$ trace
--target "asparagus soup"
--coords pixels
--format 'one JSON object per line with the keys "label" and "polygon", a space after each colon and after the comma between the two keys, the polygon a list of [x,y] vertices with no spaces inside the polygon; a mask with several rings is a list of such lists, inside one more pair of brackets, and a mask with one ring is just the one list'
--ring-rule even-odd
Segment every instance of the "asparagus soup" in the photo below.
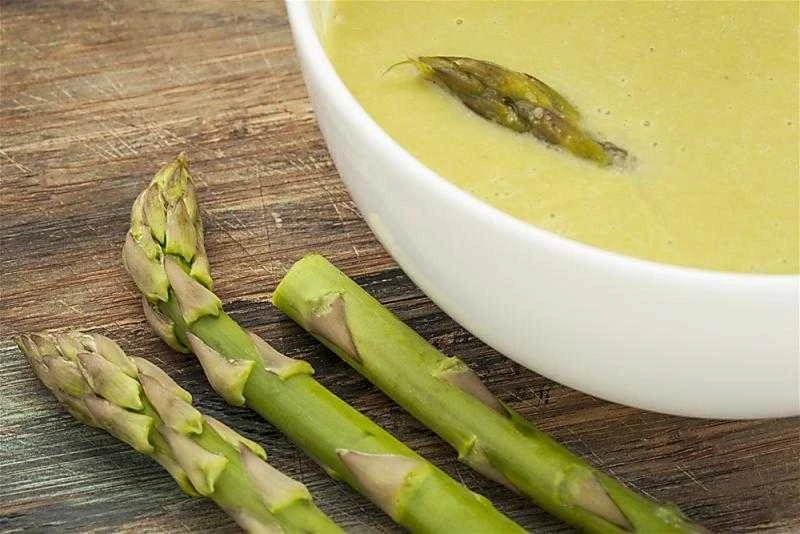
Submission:
{"label": "asparagus soup", "polygon": [[[332,13],[322,32],[328,54],[346,85],[371,116],[406,149],[448,180],[503,211],[542,228],[608,250],[660,262],[723,271],[767,273],[796,273],[800,270],[798,186],[798,13],[797,2],[352,2],[338,0],[329,7]],[[467,56],[535,76],[563,95],[580,113],[581,126],[595,138],[609,141],[626,150],[629,157],[620,165],[603,165],[544,142],[528,132],[513,131],[470,110],[449,91],[419,75],[413,64],[388,67],[418,56]]]}

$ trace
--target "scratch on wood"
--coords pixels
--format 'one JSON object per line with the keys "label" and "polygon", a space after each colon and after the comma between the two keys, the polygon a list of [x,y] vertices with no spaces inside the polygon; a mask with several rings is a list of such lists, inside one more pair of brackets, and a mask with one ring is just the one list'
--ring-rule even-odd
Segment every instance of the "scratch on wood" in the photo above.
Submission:
{"label": "scratch on wood", "polygon": [[709,488],[707,487],[701,482],[687,469],[680,463],[677,463],[676,465],[680,471],[686,475],[690,479],[705,491],[710,492]]}
{"label": "scratch on wood", "polygon": [[0,154],[10,162],[13,165],[27,175],[33,175],[36,173],[32,169],[16,160],[13,156],[9,155],[5,150],[0,149]]}

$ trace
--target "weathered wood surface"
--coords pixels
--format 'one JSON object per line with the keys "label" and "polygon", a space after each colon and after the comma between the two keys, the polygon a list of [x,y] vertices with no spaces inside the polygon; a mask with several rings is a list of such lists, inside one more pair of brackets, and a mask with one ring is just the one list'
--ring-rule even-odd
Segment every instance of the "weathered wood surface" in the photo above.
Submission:
{"label": "weathered wood surface", "polygon": [[461,466],[447,447],[268,304],[271,289],[292,262],[311,249],[323,252],[436,345],[467,360],[503,400],[595,464],[656,498],[675,502],[693,517],[718,531],[800,531],[800,439],[797,419],[742,422],[701,421],[647,413],[597,400],[551,382],[504,359],[448,319],[413,286],[374,239],[343,188],[315,124],[293,51],[283,6],[277,2],[18,2],[2,1],[2,177],[0,231],[2,291],[0,358],[0,530],[9,532],[146,531],[236,531],[235,526],[208,501],[184,497],[161,468],[100,431],[81,426],[64,413],[34,377],[9,337],[16,332],[81,326],[111,335],[133,354],[155,358],[195,395],[199,406],[267,446],[274,464],[308,484],[323,509],[352,531],[396,531],[389,520],[358,495],[332,480],[276,431],[249,411],[227,407],[209,388],[193,358],[172,353],[152,337],[142,319],[136,294],[120,265],[120,251],[132,200],[160,164],[185,149],[191,159],[207,230],[207,244],[219,294],[234,317],[293,356],[308,358],[325,384],[450,473],[485,495],[521,524],[541,532],[569,532],[568,528],[528,503]]}

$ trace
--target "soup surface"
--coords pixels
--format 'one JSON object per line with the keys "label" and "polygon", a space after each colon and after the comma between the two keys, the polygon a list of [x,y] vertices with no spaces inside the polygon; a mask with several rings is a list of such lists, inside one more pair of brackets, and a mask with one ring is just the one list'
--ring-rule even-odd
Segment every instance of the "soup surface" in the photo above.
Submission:
{"label": "soup surface", "polygon": [[[660,262],[726,271],[769,273],[797,273],[800,269],[798,108],[800,80],[798,61],[798,2],[352,2],[340,0],[329,6],[331,14],[322,33],[327,51],[344,82],[372,117],[408,151],[453,183],[507,213],[558,234],[608,250]],[[637,160],[631,168],[603,168],[548,146],[528,134],[516,133],[478,117],[440,87],[422,80],[410,65],[386,69],[404,58],[423,55],[456,55],[488,60],[539,77],[569,99],[583,114],[582,124],[597,136],[626,148]]]}

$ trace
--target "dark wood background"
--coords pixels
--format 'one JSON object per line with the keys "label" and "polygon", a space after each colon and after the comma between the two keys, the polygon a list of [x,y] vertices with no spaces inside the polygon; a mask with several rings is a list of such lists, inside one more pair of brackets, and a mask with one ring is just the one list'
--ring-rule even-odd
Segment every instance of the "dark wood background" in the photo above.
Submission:
{"label": "dark wood background", "polygon": [[286,439],[251,412],[226,406],[209,388],[192,356],[173,354],[152,336],[143,320],[134,288],[121,268],[120,253],[132,201],[158,167],[182,150],[189,154],[206,225],[207,244],[218,291],[231,315],[290,355],[310,360],[320,381],[458,479],[490,498],[519,523],[537,532],[570,532],[562,523],[460,465],[449,448],[324,349],[268,303],[272,289],[291,263],[310,250],[321,251],[442,350],[461,355],[502,399],[579,454],[652,497],[674,503],[715,531],[800,531],[800,438],[797,419],[726,422],[670,417],[611,404],[566,388],[515,365],[478,341],[435,307],[405,276],[370,233],[337,176],[316,125],[294,54],[284,8],[280,2],[38,2],[2,1],[1,201],[0,470],[0,530],[7,532],[148,531],[237,531],[231,521],[208,501],[185,497],[158,466],[104,433],[75,423],[38,382],[9,338],[16,332],[80,327],[112,335],[132,354],[155,359],[195,395],[198,406],[266,445],[273,464],[309,485],[321,508],[352,531],[396,531],[390,521],[359,495],[331,480]]}

